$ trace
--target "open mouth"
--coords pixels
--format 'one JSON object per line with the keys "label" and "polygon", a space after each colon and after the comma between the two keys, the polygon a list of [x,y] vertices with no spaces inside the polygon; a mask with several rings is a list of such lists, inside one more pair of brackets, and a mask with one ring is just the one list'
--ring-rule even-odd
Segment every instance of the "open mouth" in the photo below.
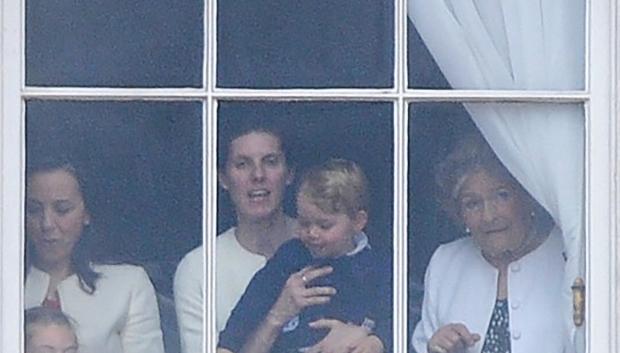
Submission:
{"label": "open mouth", "polygon": [[253,190],[249,192],[248,193],[248,197],[249,197],[251,201],[262,201],[269,197],[270,193],[271,192],[265,189],[261,189],[259,190]]}

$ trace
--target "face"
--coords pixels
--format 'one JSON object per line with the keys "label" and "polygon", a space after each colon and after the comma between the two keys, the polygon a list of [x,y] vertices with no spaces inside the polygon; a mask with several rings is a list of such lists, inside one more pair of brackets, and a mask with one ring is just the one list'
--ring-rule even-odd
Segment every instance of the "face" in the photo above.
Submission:
{"label": "face", "polygon": [[359,211],[354,218],[342,213],[331,214],[323,211],[303,195],[298,195],[297,201],[298,217],[298,233],[301,240],[315,258],[334,258],[342,256],[356,248],[353,239],[356,234],[362,231],[366,224],[367,220],[367,215],[365,211]]}
{"label": "face", "polygon": [[224,172],[220,173],[220,184],[228,191],[235,206],[239,222],[263,220],[282,213],[282,201],[286,186],[292,182],[293,173],[288,169],[285,156],[281,148],[280,140],[271,134],[263,132],[252,132],[234,139],[229,147],[229,156]]}
{"label": "face", "polygon": [[56,265],[70,262],[71,254],[83,231],[84,226],[90,223],[90,217],[85,207],[84,201],[77,180],[71,173],[63,169],[35,173],[29,178],[27,188],[26,215],[26,233],[36,250],[37,262],[48,265]]}
{"label": "face", "polygon": [[34,327],[32,336],[26,344],[26,353],[78,353],[78,347],[76,337],[68,327],[51,324],[50,325]]}
{"label": "face", "polygon": [[526,240],[531,223],[528,204],[525,193],[514,181],[496,177],[486,171],[482,170],[473,173],[465,179],[458,199],[461,215],[465,224],[470,230],[474,240],[481,249],[484,254],[493,257],[499,256],[509,251],[517,250]]}

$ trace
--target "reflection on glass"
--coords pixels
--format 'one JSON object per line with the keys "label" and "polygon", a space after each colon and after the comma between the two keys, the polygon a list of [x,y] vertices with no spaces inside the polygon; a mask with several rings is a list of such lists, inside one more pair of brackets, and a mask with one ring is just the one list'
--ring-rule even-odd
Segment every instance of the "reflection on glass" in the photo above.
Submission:
{"label": "reflection on glass", "polygon": [[[415,26],[415,33],[409,37],[409,86],[417,88],[445,88],[442,75],[429,75],[428,71],[435,72],[437,64],[450,86],[456,89],[551,90],[575,90],[584,89],[585,67],[585,0],[574,1],[569,4],[558,2],[535,6],[525,2],[506,3],[498,2],[409,0],[408,5],[409,27]],[[429,51],[434,61],[428,60]]]}
{"label": "reflection on glass", "polygon": [[[569,342],[568,331],[574,327],[572,316],[571,286],[575,278],[582,276],[581,259],[583,184],[583,107],[576,105],[527,104],[468,104],[464,106],[453,104],[417,104],[411,106],[410,125],[410,197],[413,201],[410,208],[410,247],[413,263],[410,269],[410,322],[413,327],[412,343],[413,349],[436,352],[451,351],[456,344],[485,351],[530,351],[541,347],[550,352],[564,352]],[[454,343],[448,337],[459,336],[459,341]]]}
{"label": "reflection on glass", "polygon": [[[392,105],[388,103],[251,103],[223,102],[219,108],[218,130],[221,197],[218,209],[220,234],[217,239],[216,317],[220,336],[218,346],[236,351],[245,343],[268,349],[295,349],[314,346],[325,337],[327,326],[309,328],[307,323],[326,317],[353,323],[360,329],[372,326],[377,335],[365,337],[369,344],[391,348],[391,279],[391,275],[392,183]],[[273,322],[282,330],[271,347],[262,347],[261,332],[254,330],[265,323],[269,311],[280,313]],[[291,305],[286,299],[305,293],[319,301],[314,291],[323,286],[326,295],[332,297],[329,305]]]}
{"label": "reflection on glass", "polygon": [[178,340],[171,336],[177,329],[172,300],[172,277],[176,260],[199,241],[201,233],[201,103],[125,103],[29,102],[27,106],[27,170],[25,211],[27,240],[25,298],[25,308],[41,306],[62,311],[74,320],[81,352],[147,353],[168,350],[178,350]]}
{"label": "reflection on glass", "polygon": [[393,1],[383,0],[346,0],[326,2],[307,1],[302,3],[279,0],[262,1],[218,1],[218,87],[276,88],[281,87],[387,87],[392,86],[393,72],[394,23],[393,14]]}
{"label": "reflection on glass", "polygon": [[157,87],[202,86],[203,24],[203,2],[195,0],[183,1],[105,1],[97,0],[80,2],[31,0],[26,2],[26,81],[28,85],[47,86],[107,86],[126,87],[130,86]]}

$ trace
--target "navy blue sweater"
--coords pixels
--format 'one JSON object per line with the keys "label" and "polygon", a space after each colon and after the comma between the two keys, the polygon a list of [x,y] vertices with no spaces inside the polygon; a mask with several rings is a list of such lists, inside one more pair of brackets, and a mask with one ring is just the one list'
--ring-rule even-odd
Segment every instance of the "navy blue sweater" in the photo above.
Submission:
{"label": "navy blue sweater", "polygon": [[262,269],[255,274],[243,295],[232,312],[225,329],[220,333],[218,346],[238,353],[245,342],[263,320],[277,299],[290,275],[309,265],[321,266],[330,265],[334,269],[331,274],[316,279],[307,285],[312,286],[332,286],[338,291],[327,304],[307,307],[285,326],[271,349],[271,353],[298,352],[300,348],[309,347],[319,342],[329,332],[310,328],[307,324],[321,318],[336,319],[346,323],[353,323],[359,325],[366,319],[374,321],[376,325],[375,333],[382,341],[388,352],[391,341],[391,287],[388,282],[391,277],[384,272],[389,269],[389,261],[380,263],[372,250],[368,247],[352,256],[344,256],[333,259],[314,259],[299,239],[293,239],[282,245]]}

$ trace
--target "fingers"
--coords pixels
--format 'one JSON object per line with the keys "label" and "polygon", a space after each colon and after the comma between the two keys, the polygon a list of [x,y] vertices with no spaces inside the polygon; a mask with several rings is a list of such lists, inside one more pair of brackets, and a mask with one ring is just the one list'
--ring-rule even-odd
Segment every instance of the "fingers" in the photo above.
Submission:
{"label": "fingers", "polygon": [[436,331],[428,342],[428,349],[429,353],[452,353],[465,348],[473,346],[476,342],[480,340],[480,335],[471,333],[464,324],[448,324]]}
{"label": "fingers", "polygon": [[305,288],[307,289],[303,293],[305,297],[322,296],[330,296],[330,297],[336,294],[336,289],[332,287],[311,287],[309,288]]}
{"label": "fingers", "polygon": [[384,353],[384,347],[382,342],[377,336],[373,335],[369,335],[361,339],[355,347],[351,351],[351,353]]}
{"label": "fingers", "polygon": [[481,338],[478,334],[474,334],[470,333],[470,332],[465,325],[461,324],[453,324],[453,328],[457,333],[460,337],[467,347],[471,346]]}
{"label": "fingers", "polygon": [[307,284],[311,282],[315,279],[329,274],[333,272],[333,268],[330,266],[325,266],[317,268],[309,266],[302,269],[301,271],[297,272],[304,283]]}
{"label": "fingers", "polygon": [[313,322],[309,323],[310,328],[321,329],[331,329],[342,323],[338,320],[330,319],[320,319]]}

